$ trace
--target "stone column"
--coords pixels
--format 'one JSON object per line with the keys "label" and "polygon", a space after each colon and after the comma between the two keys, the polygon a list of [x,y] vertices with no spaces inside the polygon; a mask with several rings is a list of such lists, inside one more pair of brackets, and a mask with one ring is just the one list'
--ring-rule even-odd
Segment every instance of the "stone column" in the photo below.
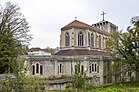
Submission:
{"label": "stone column", "polygon": [[103,72],[104,68],[103,65],[104,67],[104,62],[102,61],[100,61],[100,85],[103,85],[104,81],[103,74],[104,76],[104,70]]}
{"label": "stone column", "polygon": [[71,74],[69,75],[73,75],[73,60],[69,61],[71,62]]}
{"label": "stone column", "polygon": [[55,65],[55,70],[54,73],[55,71],[55,76],[59,75],[58,74],[57,62],[58,61],[54,61],[55,63],[54,67]]}

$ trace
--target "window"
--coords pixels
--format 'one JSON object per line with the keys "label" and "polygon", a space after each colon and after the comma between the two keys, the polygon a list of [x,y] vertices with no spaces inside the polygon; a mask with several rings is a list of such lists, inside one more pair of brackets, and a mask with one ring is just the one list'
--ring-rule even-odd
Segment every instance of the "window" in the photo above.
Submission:
{"label": "window", "polygon": [[91,37],[91,47],[94,47],[94,36],[92,32]]}
{"label": "window", "polygon": [[43,66],[38,63],[37,62],[35,67],[35,65],[32,65],[32,74],[35,75],[35,73],[42,75],[43,75]]}
{"label": "window", "polygon": [[36,67],[36,73],[39,73],[39,64],[37,62]]}
{"label": "window", "polygon": [[89,67],[89,71],[91,74],[91,72],[95,73],[99,73],[99,67],[97,63],[94,63],[90,65]]}
{"label": "window", "polygon": [[84,72],[84,66],[82,64],[81,69],[81,74],[85,73]]}
{"label": "window", "polygon": [[40,65],[40,73],[42,76],[43,72],[43,67],[44,66]]}
{"label": "window", "polygon": [[106,44],[106,43],[108,39],[106,36],[105,41],[105,49],[107,45]]}
{"label": "window", "polygon": [[83,42],[84,44],[83,34],[81,31],[78,35],[78,46],[83,46],[84,45]]}
{"label": "window", "polygon": [[89,66],[89,71],[91,74],[91,66]]}
{"label": "window", "polygon": [[95,63],[95,73],[97,70],[97,65]]}
{"label": "window", "polygon": [[59,72],[62,73],[62,64],[60,64],[60,68]]}
{"label": "window", "polygon": [[103,38],[103,49],[107,48],[105,46],[105,41],[106,41],[104,37]]}
{"label": "window", "polygon": [[99,36],[99,49],[101,49],[101,36]]}
{"label": "window", "polygon": [[70,36],[68,32],[65,34],[65,46],[70,46]]}
{"label": "window", "polygon": [[95,41],[95,45],[98,49],[98,35],[96,35]]}
{"label": "window", "polygon": [[94,64],[92,64],[92,72],[94,72]]}
{"label": "window", "polygon": [[99,73],[99,66],[97,66],[97,73]]}
{"label": "window", "polygon": [[33,69],[32,74],[33,76],[35,73],[35,66],[33,64],[32,69]]}
{"label": "window", "polygon": [[61,74],[63,72],[62,69],[63,68],[61,63],[60,65],[59,63],[58,70],[58,74]]}
{"label": "window", "polygon": [[90,47],[90,33],[88,31],[88,44]]}

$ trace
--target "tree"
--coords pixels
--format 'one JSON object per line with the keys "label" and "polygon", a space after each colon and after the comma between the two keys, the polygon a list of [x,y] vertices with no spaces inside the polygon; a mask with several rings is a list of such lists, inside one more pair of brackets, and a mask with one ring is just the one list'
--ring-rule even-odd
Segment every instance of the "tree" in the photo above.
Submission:
{"label": "tree", "polygon": [[86,92],[87,90],[87,88],[88,84],[87,86],[88,82],[88,77],[86,75],[86,71],[84,71],[82,66],[81,65],[81,60],[78,58],[77,57],[74,61],[76,62],[75,69],[75,74],[72,76],[71,76],[70,80],[71,78],[69,85],[68,86],[70,90],[70,91],[74,92],[78,91],[76,92]]}
{"label": "tree", "polygon": [[17,5],[10,3],[12,2],[7,2],[5,5],[5,7],[0,7],[0,73],[3,73],[7,72],[9,68],[11,63],[14,59],[15,58],[20,55],[24,53],[23,52],[26,46],[32,38],[30,34],[27,33],[30,31],[29,28],[28,23],[20,11],[20,7],[17,6]]}
{"label": "tree", "polygon": [[128,73],[130,76],[131,78],[131,72],[135,72],[138,73],[139,71],[139,20],[131,20],[131,26],[128,27],[126,32],[116,32],[112,33],[110,37],[107,41],[107,49],[113,53],[113,58],[114,62],[115,70],[119,70],[116,68],[120,68],[120,73]]}
{"label": "tree", "polygon": [[4,80],[0,80],[0,89],[1,87],[0,91],[5,92],[26,92],[24,91],[29,92],[43,92],[47,89],[45,89],[46,83],[46,79],[42,77],[36,76],[32,76],[26,75],[26,73],[29,69],[29,66],[26,66],[26,69],[24,65],[25,58],[21,57],[18,60],[18,62],[16,58],[14,58],[16,59],[12,62],[11,67],[13,71],[13,73],[12,74],[8,74]]}

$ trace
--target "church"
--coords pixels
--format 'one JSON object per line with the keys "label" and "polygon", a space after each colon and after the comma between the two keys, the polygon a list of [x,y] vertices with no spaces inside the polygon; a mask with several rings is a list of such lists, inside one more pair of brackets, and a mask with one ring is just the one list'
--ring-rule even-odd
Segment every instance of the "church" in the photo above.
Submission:
{"label": "church", "polygon": [[53,55],[46,56],[36,55],[29,55],[28,58],[29,62],[30,70],[28,73],[29,75],[38,76],[42,76],[49,79],[49,84],[50,84],[48,88],[49,90],[56,89],[58,90],[65,89],[67,81],[62,78],[62,76],[71,76],[75,74],[77,65],[76,59],[80,59],[80,69],[81,73],[85,73],[89,78],[91,82],[95,85],[101,85],[109,83],[112,83],[114,79],[113,78],[109,73],[111,69],[112,60],[111,59],[111,53],[106,51],[106,41],[109,37],[110,33],[118,30],[118,27],[114,24],[108,21],[104,20],[94,24],[90,25],[75,19],[74,21],[73,21],[61,28],[60,41],[60,51],[59,51]]}

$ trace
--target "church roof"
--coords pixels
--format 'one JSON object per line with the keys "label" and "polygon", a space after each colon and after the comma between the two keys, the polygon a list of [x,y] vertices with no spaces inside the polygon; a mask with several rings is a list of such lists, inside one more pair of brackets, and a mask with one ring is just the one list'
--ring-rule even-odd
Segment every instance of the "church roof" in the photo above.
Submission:
{"label": "church roof", "polygon": [[71,28],[81,28],[90,29],[90,30],[98,32],[104,34],[108,35],[109,34],[99,29],[94,26],[92,26],[83,22],[76,20],[73,21],[67,25],[60,29],[63,31]]}
{"label": "church roof", "polygon": [[46,49],[42,49],[38,47],[34,47],[36,48],[30,48],[28,51],[28,52],[39,51],[50,52]]}
{"label": "church roof", "polygon": [[54,55],[65,56],[69,56],[82,55],[96,55],[107,56],[111,56],[111,53],[109,52],[107,52],[95,50],[81,49],[70,49],[66,50],[61,50]]}

